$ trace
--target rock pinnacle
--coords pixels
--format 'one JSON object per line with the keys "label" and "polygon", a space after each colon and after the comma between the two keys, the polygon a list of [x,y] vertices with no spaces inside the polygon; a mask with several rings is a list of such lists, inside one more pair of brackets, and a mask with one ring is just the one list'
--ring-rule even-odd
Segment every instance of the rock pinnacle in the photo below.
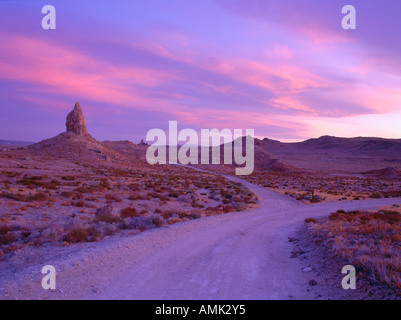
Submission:
{"label": "rock pinnacle", "polygon": [[66,126],[67,132],[69,132],[74,133],[74,134],[83,136],[84,135],[88,135],[88,132],[86,126],[83,111],[78,101],[75,105],[74,109],[67,115],[66,122]]}

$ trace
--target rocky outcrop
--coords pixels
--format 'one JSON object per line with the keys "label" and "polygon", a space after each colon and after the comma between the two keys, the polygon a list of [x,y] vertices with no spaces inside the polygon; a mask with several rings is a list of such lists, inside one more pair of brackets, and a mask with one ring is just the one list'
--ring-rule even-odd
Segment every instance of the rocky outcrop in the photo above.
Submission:
{"label": "rocky outcrop", "polygon": [[88,135],[88,133],[85,122],[83,111],[78,101],[75,105],[74,109],[67,115],[66,122],[66,126],[67,132],[82,136]]}
{"label": "rocky outcrop", "polygon": [[116,159],[122,156],[96,140],[88,133],[85,122],[83,111],[79,103],[77,102],[73,110],[67,115],[66,122],[66,131],[52,138],[44,140],[38,143],[28,146],[28,149],[44,152],[48,155],[81,161],[93,162],[98,160],[105,161],[103,160],[109,161]]}

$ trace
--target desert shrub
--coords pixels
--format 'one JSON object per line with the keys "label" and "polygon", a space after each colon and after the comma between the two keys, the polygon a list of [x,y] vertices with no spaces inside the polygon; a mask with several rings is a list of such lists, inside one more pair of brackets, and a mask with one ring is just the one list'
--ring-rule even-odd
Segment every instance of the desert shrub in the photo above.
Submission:
{"label": "desert shrub", "polygon": [[58,185],[50,183],[45,183],[41,185],[44,188],[50,190],[56,190],[58,189]]}
{"label": "desert shrub", "polygon": [[79,200],[84,198],[83,194],[79,193],[75,193],[73,197],[72,196],[72,200]]}
{"label": "desert shrub", "polygon": [[104,178],[102,178],[98,185],[99,188],[101,189],[105,188],[104,189],[110,190],[112,189],[108,180]]}
{"label": "desert shrub", "polygon": [[74,206],[82,208],[83,206],[84,208],[85,202],[81,200],[80,200],[74,203],[72,203]]}
{"label": "desert shrub", "polygon": [[141,187],[137,184],[129,184],[128,187],[129,188],[133,191],[140,191],[141,189]]}
{"label": "desert shrub", "polygon": [[401,222],[401,215],[400,213],[396,211],[386,210],[382,210],[377,214],[376,213],[375,218],[378,218],[391,224],[393,224]]}
{"label": "desert shrub", "polygon": [[137,217],[132,218],[128,225],[130,229],[136,229],[141,231],[142,232],[148,229],[151,229],[155,227],[154,222],[153,224],[153,219],[154,218],[150,217],[139,216]]}
{"label": "desert shrub", "polygon": [[169,225],[177,223],[182,222],[182,219],[177,216],[173,217],[173,216],[168,219],[168,224],[171,224]]}
{"label": "desert shrub", "polygon": [[24,231],[22,231],[21,234],[22,239],[26,239],[30,236],[32,232],[28,230]]}
{"label": "desert shrub", "polygon": [[102,215],[96,216],[97,217],[93,220],[96,222],[103,222],[111,224],[112,223],[117,223],[121,221],[119,217],[111,213],[107,213]]}
{"label": "desert shrub", "polygon": [[60,186],[61,184],[61,182],[60,181],[56,179],[52,179],[50,182],[50,184]]}
{"label": "desert shrub", "polygon": [[171,210],[169,210],[159,213],[164,217],[162,218],[169,219],[174,213],[175,215],[175,211]]}
{"label": "desert shrub", "polygon": [[168,196],[164,195],[160,195],[159,198],[160,201],[166,201],[164,202],[170,201],[170,198]]}
{"label": "desert shrub", "polygon": [[228,206],[224,206],[223,209],[224,213],[226,213],[233,212],[234,210],[234,208],[230,205]]}
{"label": "desert shrub", "polygon": [[168,197],[171,197],[178,198],[180,195],[181,194],[175,191],[170,191],[168,195]]}
{"label": "desert shrub", "polygon": [[99,222],[95,225],[97,229],[101,234],[101,237],[108,236],[110,236],[117,232],[118,230],[122,228],[124,224],[122,223],[117,224],[115,223],[112,224],[111,224],[103,221]]}
{"label": "desert shrub", "polygon": [[362,213],[363,212],[357,211],[359,210],[346,212],[343,210],[338,210],[337,212],[330,214],[329,219],[335,221],[335,220],[350,221],[357,219],[359,219]]}
{"label": "desert shrub", "polygon": [[135,194],[131,195],[127,198],[132,201],[140,200],[144,200],[147,199],[143,196],[138,194]]}
{"label": "desert shrub", "polygon": [[63,180],[68,181],[73,181],[77,178],[73,176],[64,176],[60,178]]}
{"label": "desert shrub", "polygon": [[16,201],[27,201],[27,198],[21,194],[17,193],[9,193],[3,192],[0,196],[8,199]]}
{"label": "desert shrub", "polygon": [[36,193],[35,194],[28,197],[30,199],[28,200],[37,201],[44,201],[48,199],[47,193],[46,195],[44,192],[38,192]]}
{"label": "desert shrub", "polygon": [[194,220],[197,219],[201,218],[202,214],[201,216],[201,213],[196,211],[197,212],[192,212],[187,215],[188,217],[189,218]]}
{"label": "desert shrub", "polygon": [[221,189],[220,192],[220,194],[224,197],[228,199],[231,199],[233,196],[230,191],[229,191],[226,189]]}
{"label": "desert shrub", "polygon": [[188,216],[188,213],[184,211],[171,211],[170,213],[171,217],[172,215],[176,215],[180,218],[182,219]]}
{"label": "desert shrub", "polygon": [[194,208],[198,208],[201,209],[205,207],[205,206],[201,204],[196,202],[192,202],[191,206]]}
{"label": "desert shrub", "polygon": [[151,192],[147,194],[149,195],[148,196],[152,197],[153,198],[159,198],[160,196],[160,194],[156,192]]}
{"label": "desert shrub", "polygon": [[110,194],[108,194],[105,196],[107,200],[112,201],[121,202],[121,199],[116,196],[117,195]]}
{"label": "desert shrub", "polygon": [[70,230],[64,235],[63,240],[70,243],[89,242],[97,241],[101,238],[101,234],[99,230],[95,229],[97,228],[93,226],[91,227],[76,227]]}
{"label": "desert shrub", "polygon": [[42,181],[43,177],[36,176],[28,177],[26,176],[22,179],[17,182],[23,185],[28,187],[29,188],[38,187],[36,186],[41,186],[41,179]]}
{"label": "desert shrub", "polygon": [[81,193],[90,193],[93,191],[90,188],[81,186],[81,187],[76,188],[75,187],[74,192]]}
{"label": "desert shrub", "polygon": [[61,191],[61,196],[66,197],[64,198],[69,198],[73,197],[74,193],[71,191],[63,191],[62,193]]}
{"label": "desert shrub", "polygon": [[89,234],[89,232],[87,228],[77,228],[69,231],[67,233],[64,237],[63,240],[67,242],[73,243],[82,242],[87,242]]}
{"label": "desert shrub", "polygon": [[381,197],[381,195],[377,193],[372,193],[370,196],[370,198],[375,199],[380,199]]}
{"label": "desert shrub", "polygon": [[[60,226],[56,224],[53,224],[41,232],[41,241],[43,242],[50,241],[54,241],[54,242],[62,240],[64,235],[64,231],[65,231],[63,226]],[[24,232],[28,232],[30,231],[26,231]]]}
{"label": "desert shrub", "polygon": [[313,203],[318,203],[322,201],[322,198],[317,196],[315,196],[311,198],[310,202]]}
{"label": "desert shrub", "polygon": [[159,227],[163,227],[166,223],[165,219],[160,215],[158,214],[153,214],[155,215],[151,215],[152,221],[152,222],[155,226],[159,228]]}
{"label": "desert shrub", "polygon": [[17,240],[17,236],[14,233],[10,232],[6,232],[8,233],[0,234],[0,245],[5,245],[10,244],[16,241]]}
{"label": "desert shrub", "polygon": [[317,223],[317,220],[314,218],[307,218],[303,221],[306,223]]}
{"label": "desert shrub", "polygon": [[13,230],[12,229],[9,225],[1,225],[0,228],[0,235],[6,234],[7,233]]}
{"label": "desert shrub", "polygon": [[138,212],[137,212],[136,208],[131,207],[127,207],[127,208],[122,209],[120,213],[122,218],[125,218],[138,216]]}

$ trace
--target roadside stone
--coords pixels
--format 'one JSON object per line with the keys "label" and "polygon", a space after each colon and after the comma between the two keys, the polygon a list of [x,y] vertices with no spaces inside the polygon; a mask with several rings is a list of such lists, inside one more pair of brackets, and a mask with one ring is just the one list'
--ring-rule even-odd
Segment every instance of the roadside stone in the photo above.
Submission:
{"label": "roadside stone", "polygon": [[309,285],[312,286],[316,286],[318,283],[314,280],[313,279],[309,281]]}

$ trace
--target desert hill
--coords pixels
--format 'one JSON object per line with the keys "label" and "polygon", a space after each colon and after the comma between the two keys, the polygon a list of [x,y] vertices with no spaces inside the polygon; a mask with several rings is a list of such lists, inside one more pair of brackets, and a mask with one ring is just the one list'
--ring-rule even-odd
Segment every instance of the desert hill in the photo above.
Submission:
{"label": "desert hill", "polygon": [[[262,145],[262,141],[256,138],[254,140],[254,171],[266,171],[289,172],[299,171],[297,168],[286,163],[285,160],[278,159],[269,153]],[[235,167],[244,167],[244,165],[240,165],[236,163],[234,155],[234,145],[235,141],[230,142],[216,147],[209,147],[209,156],[210,162],[211,164],[214,152],[219,151],[220,157],[218,160],[221,165],[219,167],[213,164],[207,165],[197,165],[208,170],[214,171],[217,170],[222,173],[226,170],[231,173]],[[225,164],[224,157],[224,152],[225,148],[229,147],[231,146],[232,150],[231,154],[232,164]],[[247,152],[246,147],[246,137],[241,137],[242,143],[242,156],[246,156]],[[201,152],[199,149],[198,155],[198,159],[201,159]]]}
{"label": "desert hill", "polygon": [[383,152],[401,152],[401,139],[389,139],[370,137],[342,138],[330,136],[323,136],[316,139],[310,139],[300,143],[303,147],[308,147],[325,149],[340,148],[351,153],[358,151],[368,154],[368,153],[380,151]]}
{"label": "desert hill", "polygon": [[110,142],[112,141],[99,142],[89,134],[87,130],[83,111],[78,101],[71,112],[67,115],[66,122],[66,131],[54,137],[28,146],[27,151],[35,152],[38,154],[44,154],[55,157],[78,161],[88,162],[95,161],[109,162],[114,160],[119,161],[128,161],[133,158],[145,161],[145,157],[146,149],[144,144],[137,145],[129,141],[120,141]]}
{"label": "desert hill", "polygon": [[[283,172],[297,171],[297,168],[287,163],[285,158],[280,159],[269,152],[268,148],[265,148],[262,140],[255,138],[254,141],[255,170],[270,170],[274,171]],[[245,138],[241,138],[243,139],[243,152],[245,152]],[[273,140],[270,140],[270,143],[277,143]],[[276,141],[279,143],[281,142]]]}
{"label": "desert hill", "polygon": [[21,141],[7,140],[0,140],[0,146],[5,147],[22,147],[34,144],[34,142]]}
{"label": "desert hill", "polygon": [[401,168],[401,139],[389,139],[369,137],[343,138],[328,136],[322,136],[322,137],[301,142],[289,143],[285,143],[265,138],[261,142],[261,147],[278,160],[284,160],[290,165],[301,169],[314,170],[329,172],[350,172],[355,173],[386,168],[390,164],[397,168]]}
{"label": "desert hill", "polygon": [[146,161],[146,152],[148,145],[143,143],[139,144],[135,144],[130,141],[126,140],[124,141],[104,141],[103,140],[102,145],[109,149],[131,158],[139,160]]}
{"label": "desert hill", "polygon": [[330,136],[320,136],[322,137],[309,139],[301,142],[285,143],[267,138],[261,140],[263,147],[272,149],[279,148],[289,149],[291,148],[316,149],[331,149],[340,148],[351,153],[359,150],[365,153],[387,150],[391,152],[401,151],[401,139],[391,139],[372,137],[362,137],[346,138]]}
{"label": "desert hill", "polygon": [[362,174],[368,175],[380,178],[399,179],[401,178],[401,170],[397,170],[397,169],[391,166],[388,167],[383,169],[367,171],[368,172],[362,172]]}

